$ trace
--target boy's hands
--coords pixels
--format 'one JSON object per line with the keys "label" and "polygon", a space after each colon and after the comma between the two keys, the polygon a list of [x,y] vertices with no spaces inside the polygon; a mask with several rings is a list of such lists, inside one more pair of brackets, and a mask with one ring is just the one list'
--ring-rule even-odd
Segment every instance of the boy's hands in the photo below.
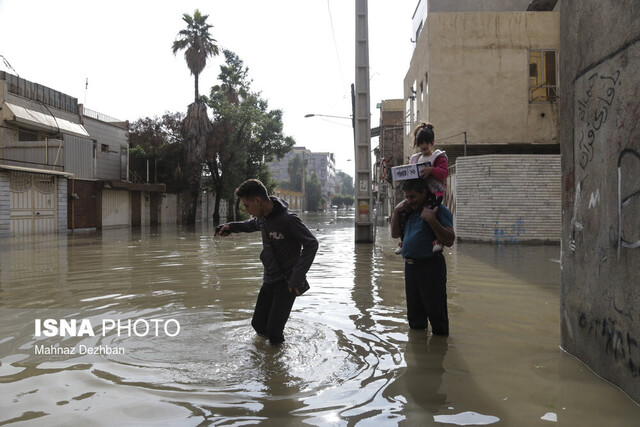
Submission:
{"label": "boy's hands", "polygon": [[219,235],[225,237],[231,234],[230,226],[227,224],[224,224],[220,225],[216,228],[214,236],[218,236]]}

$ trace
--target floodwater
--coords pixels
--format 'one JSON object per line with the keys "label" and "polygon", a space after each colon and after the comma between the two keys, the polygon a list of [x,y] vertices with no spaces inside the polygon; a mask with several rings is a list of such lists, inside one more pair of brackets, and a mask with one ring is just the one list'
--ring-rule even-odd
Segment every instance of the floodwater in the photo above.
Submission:
{"label": "floodwater", "polygon": [[[376,245],[354,244],[353,215],[342,212],[302,216],[321,244],[308,278],[312,289],[296,302],[285,332],[287,342],[275,348],[253,333],[250,322],[262,271],[258,258],[261,246],[259,233],[213,239],[210,227],[116,230],[60,236],[42,236],[0,239],[0,425],[253,425],[503,425],[630,426],[640,421],[640,407],[615,387],[601,379],[559,347],[559,246],[457,244],[446,250],[451,337],[443,338],[408,330],[405,314],[402,258],[394,254],[396,241],[390,238],[388,227],[378,228]],[[61,325],[76,320],[76,330],[54,328]],[[45,319],[57,320],[53,328]],[[65,349],[75,354],[54,353]],[[119,319],[121,329],[112,329]]]}

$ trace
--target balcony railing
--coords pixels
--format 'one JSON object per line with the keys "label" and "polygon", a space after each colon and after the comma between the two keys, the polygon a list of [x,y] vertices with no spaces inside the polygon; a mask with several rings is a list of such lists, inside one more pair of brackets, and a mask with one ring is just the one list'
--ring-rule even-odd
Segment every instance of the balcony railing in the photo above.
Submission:
{"label": "balcony railing", "polygon": [[126,122],[98,112],[87,108],[83,106],[81,108],[81,113],[83,116],[121,127],[127,129]]}

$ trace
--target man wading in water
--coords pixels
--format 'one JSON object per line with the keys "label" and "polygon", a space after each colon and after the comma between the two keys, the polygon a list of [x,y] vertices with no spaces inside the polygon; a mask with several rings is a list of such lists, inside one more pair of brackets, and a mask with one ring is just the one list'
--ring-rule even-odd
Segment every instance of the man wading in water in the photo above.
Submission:
{"label": "man wading in water", "polygon": [[[426,329],[431,322],[432,334],[447,336],[449,332],[449,323],[447,307],[446,282],[446,263],[442,252],[433,252],[433,241],[436,239],[445,246],[452,246],[455,240],[452,214],[443,204],[431,209],[427,206],[427,182],[423,179],[404,180],[402,186],[406,199],[395,207],[393,216],[391,233],[393,238],[403,238],[402,255],[405,261],[405,287],[409,325],[411,329]],[[406,213],[406,222],[403,236],[401,236],[401,219]]]}
{"label": "man wading in water", "polygon": [[264,267],[263,281],[253,314],[252,326],[259,335],[266,337],[273,346],[284,342],[283,331],[296,297],[305,291],[306,280],[305,276],[313,262],[318,246],[317,240],[296,214],[289,211],[287,202],[273,196],[269,197],[266,187],[258,180],[252,179],[244,182],[235,191],[246,210],[253,218],[243,222],[233,222],[222,225],[216,231],[215,235],[227,236],[231,233],[262,231],[263,249],[260,258]]}

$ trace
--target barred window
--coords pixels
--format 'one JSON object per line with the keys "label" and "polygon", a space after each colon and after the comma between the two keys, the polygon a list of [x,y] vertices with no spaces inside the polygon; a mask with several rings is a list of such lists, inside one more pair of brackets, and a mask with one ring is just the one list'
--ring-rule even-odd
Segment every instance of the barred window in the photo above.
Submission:
{"label": "barred window", "polygon": [[531,50],[529,53],[529,102],[548,102],[553,103],[557,102],[558,93],[557,80],[557,51],[553,50]]}

